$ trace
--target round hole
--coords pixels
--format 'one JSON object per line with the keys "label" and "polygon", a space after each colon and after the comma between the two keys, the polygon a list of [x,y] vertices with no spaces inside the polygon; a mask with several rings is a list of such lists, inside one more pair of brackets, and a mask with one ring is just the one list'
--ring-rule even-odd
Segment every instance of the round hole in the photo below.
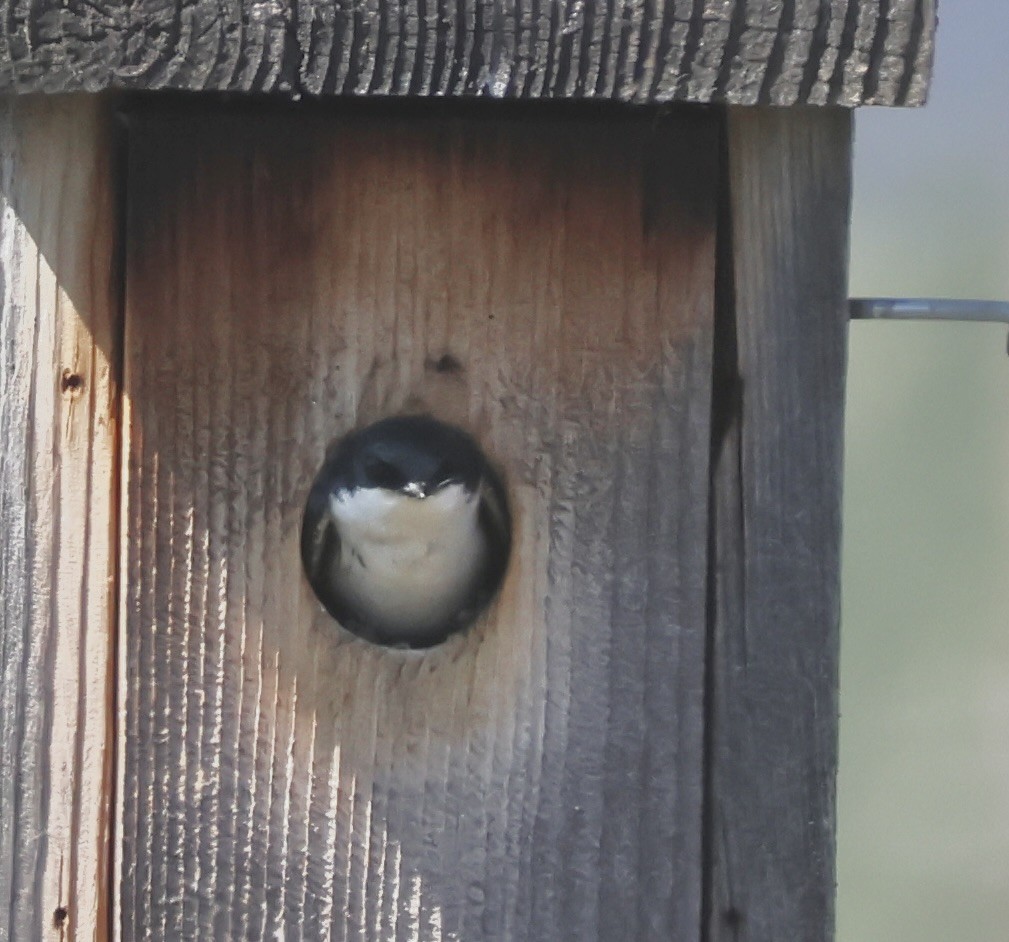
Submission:
{"label": "round hole", "polygon": [[470,626],[492,599],[503,579],[510,549],[511,525],[504,483],[471,435],[429,416],[395,416],[354,431],[336,443],[317,474],[306,503],[301,534],[302,561],[309,582],[323,607],[345,628],[372,643],[425,649]]}

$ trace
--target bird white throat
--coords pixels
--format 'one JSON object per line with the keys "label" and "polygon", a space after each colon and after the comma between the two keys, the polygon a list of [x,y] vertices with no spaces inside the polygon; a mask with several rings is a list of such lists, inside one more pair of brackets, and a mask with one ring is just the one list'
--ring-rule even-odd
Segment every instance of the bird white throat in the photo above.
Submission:
{"label": "bird white throat", "polygon": [[414,632],[426,632],[455,615],[471,593],[473,584],[486,563],[487,543],[479,522],[480,493],[453,482],[424,497],[378,487],[363,487],[341,490],[330,495],[329,508],[339,536],[341,548],[333,575],[336,588],[351,605],[384,631],[404,635]]}

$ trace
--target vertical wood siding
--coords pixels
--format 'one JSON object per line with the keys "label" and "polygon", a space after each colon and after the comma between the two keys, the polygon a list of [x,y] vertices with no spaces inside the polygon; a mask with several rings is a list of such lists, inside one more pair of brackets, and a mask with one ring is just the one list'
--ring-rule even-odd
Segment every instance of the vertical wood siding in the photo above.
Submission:
{"label": "vertical wood siding", "polygon": [[[165,116],[137,119],[131,137],[126,353],[128,411],[121,699],[121,926],[124,938],[689,940],[698,936],[701,914],[702,731],[717,144],[716,116],[689,113],[601,120],[399,120]],[[472,430],[507,476],[515,525],[514,554],[502,592],[486,620],[426,653],[380,649],[343,632],[319,607],[300,572],[298,533],[303,501],[328,442],[359,423],[420,407]]]}
{"label": "vertical wood siding", "polygon": [[706,938],[712,942],[762,942],[769,939],[829,940],[833,938],[835,797],[837,751],[840,510],[847,313],[847,253],[851,166],[851,117],[843,112],[731,110],[728,123],[728,190],[721,227],[712,496],[712,629],[709,666],[707,863]]}
{"label": "vertical wood siding", "polygon": [[11,100],[0,103],[0,511],[0,938],[9,940],[106,938],[107,932],[108,827],[110,814],[113,581],[116,541],[117,419],[117,310],[113,147],[103,99]]}

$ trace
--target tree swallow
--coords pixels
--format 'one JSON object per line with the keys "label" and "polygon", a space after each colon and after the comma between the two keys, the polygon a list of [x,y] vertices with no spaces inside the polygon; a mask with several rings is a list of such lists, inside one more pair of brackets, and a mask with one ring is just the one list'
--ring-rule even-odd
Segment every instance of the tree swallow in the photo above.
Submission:
{"label": "tree swallow", "polygon": [[310,490],[303,519],[301,553],[309,583],[328,612],[349,630],[375,643],[416,648],[429,647],[468,625],[495,592],[503,576],[510,547],[510,528],[504,487],[471,435],[428,416],[399,416],[383,420],[343,437],[328,455]]}

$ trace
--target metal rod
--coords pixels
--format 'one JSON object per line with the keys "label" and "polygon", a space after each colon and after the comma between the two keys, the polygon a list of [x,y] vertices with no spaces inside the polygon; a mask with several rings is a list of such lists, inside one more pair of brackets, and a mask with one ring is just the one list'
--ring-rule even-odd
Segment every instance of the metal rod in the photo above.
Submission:
{"label": "metal rod", "polygon": [[1009,302],[974,300],[920,298],[916,299],[895,298],[854,298],[849,300],[849,318],[856,319],[938,320],[978,322],[989,322],[1009,324]]}

